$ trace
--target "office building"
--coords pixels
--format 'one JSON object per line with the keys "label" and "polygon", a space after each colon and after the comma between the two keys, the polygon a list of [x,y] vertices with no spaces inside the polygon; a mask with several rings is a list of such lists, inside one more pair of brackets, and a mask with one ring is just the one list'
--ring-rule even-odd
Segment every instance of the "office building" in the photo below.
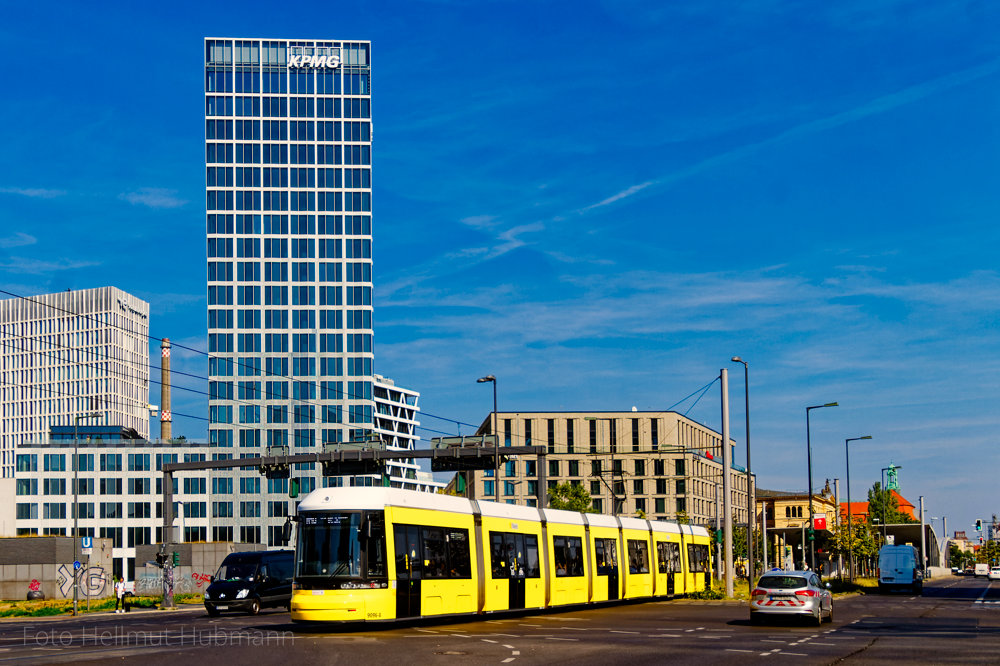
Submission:
{"label": "office building", "polygon": [[[560,483],[580,484],[589,492],[596,512],[625,516],[644,515],[651,519],[679,521],[712,527],[722,514],[722,438],[717,432],[676,412],[499,412],[495,418],[500,448],[508,446],[546,446],[544,475],[549,489]],[[501,502],[536,506],[539,494],[539,466],[543,462],[536,456],[521,456],[500,465],[500,479],[494,479],[494,470],[473,472],[471,485],[476,498],[491,500],[499,488]],[[745,469],[733,464],[730,469],[734,525],[747,524],[747,477]],[[494,418],[492,414],[482,422],[477,434],[491,434]]]}
{"label": "office building", "polygon": [[114,424],[134,430],[141,438],[149,435],[149,369],[148,336],[149,304],[115,287],[103,287],[0,301],[0,406],[0,477],[13,479],[15,448],[24,442],[37,441],[47,436],[52,426],[74,426],[78,416],[97,413],[98,417],[79,420],[80,427]]}
{"label": "office building", "polygon": [[[218,457],[258,455],[271,446],[295,455],[346,442],[379,440],[390,448],[405,450],[413,448],[417,394],[375,375],[373,335],[371,49],[367,41],[206,38],[205,43],[206,198],[208,259],[209,441]],[[411,488],[416,465],[400,462],[389,465],[388,484]]]}

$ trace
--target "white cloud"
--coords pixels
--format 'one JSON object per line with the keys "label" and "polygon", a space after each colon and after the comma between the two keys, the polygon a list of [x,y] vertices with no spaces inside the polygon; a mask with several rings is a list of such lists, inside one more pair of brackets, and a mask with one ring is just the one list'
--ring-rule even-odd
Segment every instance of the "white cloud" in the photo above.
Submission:
{"label": "white cloud", "polygon": [[5,270],[12,273],[27,274],[42,274],[54,271],[70,270],[100,265],[100,262],[88,261],[75,261],[66,259],[60,260],[40,260],[18,257],[13,257],[7,261],[0,262],[0,270]]}
{"label": "white cloud", "polygon": [[37,239],[35,237],[23,232],[18,232],[11,236],[4,238],[0,238],[0,248],[10,248],[31,245],[37,243]]}
{"label": "white cloud", "polygon": [[187,201],[176,197],[176,190],[172,190],[160,188],[141,188],[137,190],[120,194],[118,198],[134,205],[141,205],[153,208],[175,208],[185,205]]}
{"label": "white cloud", "polygon": [[582,208],[579,212],[586,212],[598,208],[606,206],[628,197],[654,184],[654,181],[648,181],[643,183],[631,186],[597,203]]}
{"label": "white cloud", "polygon": [[65,195],[66,191],[52,189],[38,188],[0,187],[0,193],[15,194],[35,198],[53,198]]}

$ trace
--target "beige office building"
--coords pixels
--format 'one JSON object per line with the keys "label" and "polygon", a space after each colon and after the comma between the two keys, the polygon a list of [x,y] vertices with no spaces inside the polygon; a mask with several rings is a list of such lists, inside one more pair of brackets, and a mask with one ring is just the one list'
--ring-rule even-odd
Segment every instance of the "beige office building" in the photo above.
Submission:
{"label": "beige office building", "polygon": [[[583,485],[592,497],[594,508],[601,513],[634,516],[641,512],[651,519],[677,520],[687,518],[693,524],[714,526],[722,504],[722,438],[717,432],[676,412],[500,412],[495,417],[500,446],[546,446],[544,477],[549,488],[564,482]],[[499,476],[500,502],[538,506],[539,457],[523,456],[500,465]],[[730,469],[734,525],[747,523],[747,477],[745,469],[734,464]],[[479,499],[494,499],[497,489],[493,470],[470,472],[472,494]],[[489,414],[476,434],[491,434],[494,417]]]}

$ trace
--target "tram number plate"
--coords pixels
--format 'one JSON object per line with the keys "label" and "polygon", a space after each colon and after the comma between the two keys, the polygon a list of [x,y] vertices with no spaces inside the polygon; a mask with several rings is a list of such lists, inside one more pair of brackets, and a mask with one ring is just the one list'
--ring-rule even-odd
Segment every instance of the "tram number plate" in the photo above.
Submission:
{"label": "tram number plate", "polygon": [[216,608],[216,610],[227,610],[230,608],[226,605],[217,605]]}
{"label": "tram number plate", "polygon": [[323,596],[324,594],[324,590],[312,590],[312,595],[315,596]]}

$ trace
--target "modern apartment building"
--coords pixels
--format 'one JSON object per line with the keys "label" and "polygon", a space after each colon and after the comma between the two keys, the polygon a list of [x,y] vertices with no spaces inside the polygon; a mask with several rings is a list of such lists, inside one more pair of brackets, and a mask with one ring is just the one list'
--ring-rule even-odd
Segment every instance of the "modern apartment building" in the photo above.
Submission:
{"label": "modern apartment building", "polygon": [[[500,446],[546,446],[545,475],[548,487],[567,482],[584,486],[591,496],[594,510],[602,513],[633,516],[641,513],[652,519],[687,520],[692,524],[714,526],[717,516],[721,516],[723,478],[722,437],[711,429],[675,412],[629,412],[499,412],[495,418]],[[474,471],[471,485],[477,498],[494,499],[498,489],[500,501],[537,506],[540,460],[535,456],[523,456],[500,465],[500,479],[494,479],[494,470]],[[730,471],[734,524],[746,524],[748,515],[746,470],[733,464]],[[490,415],[482,422],[477,434],[489,434],[493,429],[494,416]],[[749,477],[752,490],[755,478]]]}
{"label": "modern apartment building", "polygon": [[115,287],[103,287],[0,301],[0,465],[0,478],[14,478],[15,449],[22,443],[47,437],[51,426],[75,424],[79,416],[96,413],[99,417],[79,420],[80,427],[111,424],[133,429],[143,438],[149,435],[149,365],[148,342],[149,304]]}
{"label": "modern apartment building", "polygon": [[[377,439],[401,451],[413,448],[417,394],[375,375],[373,337],[371,46],[365,41],[206,38],[205,43],[205,110],[209,365],[209,442],[219,457],[259,455],[266,447],[287,447],[292,455],[339,443]],[[389,467],[391,484],[409,488],[417,466],[401,461]]]}

